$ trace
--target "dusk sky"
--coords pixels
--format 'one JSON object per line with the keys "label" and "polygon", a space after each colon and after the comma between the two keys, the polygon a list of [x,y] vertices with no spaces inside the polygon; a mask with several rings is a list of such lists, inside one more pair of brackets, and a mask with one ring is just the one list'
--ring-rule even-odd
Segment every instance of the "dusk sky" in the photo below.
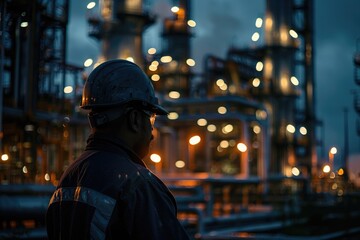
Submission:
{"label": "dusk sky", "polygon": [[[349,147],[351,159],[359,159],[354,155],[360,155],[360,139],[356,132],[356,121],[359,117],[356,113],[353,105],[354,97],[353,91],[360,91],[360,87],[354,82],[354,69],[353,58],[356,51],[360,51],[360,11],[360,0],[314,0],[315,15],[314,24],[315,80],[316,114],[318,119],[324,123],[324,145],[325,157],[332,146],[338,147],[338,153],[334,161],[343,156],[344,140],[344,107],[348,108],[349,138]],[[202,71],[203,55],[212,54],[224,58],[229,47],[248,47],[255,44],[250,39],[256,29],[254,24],[257,17],[264,17],[266,0],[192,0],[192,18],[198,24],[194,30],[195,35],[192,41],[192,54],[197,63],[196,71]],[[99,46],[96,40],[89,37],[87,32],[88,28],[86,16],[86,6],[90,1],[79,1],[71,0],[70,19],[68,34],[68,62],[80,65],[88,58],[96,59],[99,53]],[[160,47],[159,25],[155,25],[147,30],[144,36],[144,47]],[[170,0],[151,0],[151,9],[160,17],[170,14]],[[257,45],[261,47],[261,40]]]}

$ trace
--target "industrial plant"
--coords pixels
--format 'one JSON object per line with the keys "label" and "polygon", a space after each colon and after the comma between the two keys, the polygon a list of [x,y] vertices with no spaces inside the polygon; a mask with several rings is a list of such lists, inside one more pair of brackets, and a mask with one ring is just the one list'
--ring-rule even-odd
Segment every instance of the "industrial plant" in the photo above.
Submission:
{"label": "industrial plant", "polygon": [[[83,150],[90,131],[86,111],[79,108],[83,86],[88,74],[86,68],[95,68],[98,64],[111,59],[126,59],[140,65],[151,80],[161,104],[169,111],[169,115],[157,117],[151,151],[144,161],[151,170],[165,182],[177,200],[180,220],[194,239],[248,239],[252,236],[280,236],[299,236],[306,237],[317,236],[321,239],[342,239],[350,234],[359,234],[360,228],[356,223],[360,218],[360,194],[349,180],[347,156],[340,167],[334,167],[333,160],[336,150],[329,152],[329,162],[320,161],[319,154],[322,144],[321,133],[322,121],[316,116],[314,60],[314,0],[265,0],[265,15],[256,19],[255,25],[258,30],[252,37],[253,42],[263,38],[263,45],[238,48],[229,46],[225,57],[208,54],[198,63],[192,57],[192,41],[196,24],[192,14],[192,0],[169,0],[172,16],[161,19],[161,48],[144,49],[143,33],[156,23],[157,17],[151,12],[150,3],[140,0],[104,0],[97,2],[87,1],[88,37],[97,41],[101,47],[99,56],[80,66],[69,64],[67,60],[69,10],[70,0],[1,0],[0,53],[0,206],[0,238],[46,239],[44,216],[51,194],[65,169]],[[354,58],[355,80],[360,83],[360,61],[358,53]],[[201,74],[193,71],[195,64],[202,65]]]}

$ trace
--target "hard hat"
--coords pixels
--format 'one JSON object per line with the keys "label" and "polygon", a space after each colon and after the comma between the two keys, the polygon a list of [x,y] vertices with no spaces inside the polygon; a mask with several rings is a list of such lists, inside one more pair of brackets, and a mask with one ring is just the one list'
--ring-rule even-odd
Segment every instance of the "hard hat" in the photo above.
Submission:
{"label": "hard hat", "polygon": [[155,96],[154,88],[150,80],[139,66],[129,61],[121,59],[117,59],[104,62],[93,70],[86,81],[83,90],[82,99],[80,107],[84,109],[107,109],[129,103],[138,103],[144,108],[160,115],[165,115],[169,113],[164,108],[160,106],[158,100]]}

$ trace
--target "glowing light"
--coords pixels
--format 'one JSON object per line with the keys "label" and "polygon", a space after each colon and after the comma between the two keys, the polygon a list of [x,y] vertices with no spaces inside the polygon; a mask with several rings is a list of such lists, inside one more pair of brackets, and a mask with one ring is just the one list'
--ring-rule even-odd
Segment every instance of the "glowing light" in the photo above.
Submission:
{"label": "glowing light", "polygon": [[334,183],[332,186],[332,190],[336,190],[338,187],[337,183]]}
{"label": "glowing light", "polygon": [[298,168],[297,167],[293,167],[291,171],[294,176],[299,176],[300,174],[300,172]]}
{"label": "glowing light", "polygon": [[258,78],[254,78],[252,82],[252,85],[255,87],[259,87],[260,83],[260,79]]}
{"label": "glowing light", "polygon": [[159,62],[155,60],[156,61],[152,61],[151,65],[157,66],[158,68]]}
{"label": "glowing light", "polygon": [[225,114],[227,111],[226,107],[222,106],[220,106],[217,111],[218,111],[219,114]]}
{"label": "glowing light", "polygon": [[168,95],[169,95],[169,97],[173,99],[177,99],[180,98],[180,93],[176,91],[170,91]]}
{"label": "glowing light", "polygon": [[225,134],[232,132],[234,128],[233,125],[229,124],[228,124],[222,128],[222,132]]}
{"label": "glowing light", "polygon": [[151,76],[151,80],[156,82],[157,80],[158,82],[160,80],[160,76],[157,74],[155,74]]}
{"label": "glowing light", "polygon": [[89,10],[95,7],[96,5],[96,3],[95,2],[91,2],[87,4],[87,9],[89,9]]}
{"label": "glowing light", "polygon": [[290,133],[295,133],[295,128],[292,124],[288,124],[286,127],[286,130]]}
{"label": "glowing light", "polygon": [[337,148],[336,147],[332,147],[330,150],[330,153],[334,155],[335,154],[337,153]]}
{"label": "glowing light", "polygon": [[28,22],[21,22],[20,27],[24,28],[28,27]]}
{"label": "glowing light", "polygon": [[194,145],[198,144],[201,140],[200,136],[196,135],[194,136],[192,136],[189,140],[189,144]]}
{"label": "glowing light", "polygon": [[262,18],[257,18],[255,22],[255,26],[258,28],[261,28],[263,23],[263,22]]}
{"label": "glowing light", "polygon": [[93,63],[93,59],[89,58],[85,60],[83,64],[85,68],[86,67],[90,67]]}
{"label": "glowing light", "polygon": [[335,178],[335,173],[333,172],[330,173],[330,178],[333,179]]}
{"label": "glowing light", "polygon": [[253,41],[255,42],[259,40],[260,36],[261,35],[257,32],[255,32],[255,34],[254,32],[251,38],[252,40]]}
{"label": "glowing light", "polygon": [[179,116],[178,113],[174,112],[170,112],[167,117],[169,118],[167,119],[173,120],[178,119]]}
{"label": "glowing light", "polygon": [[7,161],[9,158],[8,154],[2,154],[1,157],[2,162],[3,161]]}
{"label": "glowing light", "polygon": [[229,142],[226,140],[222,140],[220,143],[220,147],[223,148],[228,148],[229,146]]}
{"label": "glowing light", "polygon": [[298,86],[299,84],[299,80],[294,76],[293,75],[290,79],[290,81],[291,81],[293,85]]}
{"label": "glowing light", "polygon": [[253,127],[253,131],[255,134],[259,134],[261,131],[261,130],[260,126],[256,125]]}
{"label": "glowing light", "polygon": [[67,94],[74,92],[73,91],[73,87],[71,86],[68,86],[64,87],[64,93]]}
{"label": "glowing light", "polygon": [[344,171],[341,167],[338,171],[338,175],[341,176],[344,174]]}
{"label": "glowing light", "polygon": [[46,181],[50,181],[50,176],[47,172],[44,177],[44,178]]}
{"label": "glowing light", "polygon": [[196,22],[193,20],[188,20],[187,22],[188,26],[193,27],[195,27],[196,26]]}
{"label": "glowing light", "polygon": [[171,9],[172,12],[175,13],[176,13],[180,10],[179,7],[175,6],[174,5]]}
{"label": "glowing light", "polygon": [[179,160],[175,162],[175,166],[178,168],[184,168],[185,166],[185,162],[183,160]]}
{"label": "glowing light", "polygon": [[298,35],[297,32],[291,29],[290,31],[289,29],[289,32],[290,36],[296,39],[297,37],[298,39]]}
{"label": "glowing light", "polygon": [[191,66],[195,66],[195,64],[196,64],[194,60],[189,58],[189,59],[186,60],[187,65],[193,67]]}
{"label": "glowing light", "polygon": [[152,55],[156,53],[157,49],[156,51],[156,48],[149,48],[148,50],[148,54]]}
{"label": "glowing light", "polygon": [[135,62],[133,57],[127,57],[126,60],[134,63]]}
{"label": "glowing light", "polygon": [[26,166],[23,166],[22,171],[24,174],[28,173],[28,170]]}
{"label": "glowing light", "polygon": [[225,83],[219,87],[221,90],[226,91],[228,88],[227,84]]}
{"label": "glowing light", "polygon": [[157,66],[155,65],[150,65],[149,68],[150,71],[156,71],[157,70]]}
{"label": "glowing light", "polygon": [[256,118],[260,120],[263,120],[267,118],[267,115],[266,111],[262,110],[257,110],[256,113]]}
{"label": "glowing light", "polygon": [[223,79],[219,79],[216,81],[216,85],[220,87],[225,84],[225,83]]}
{"label": "glowing light", "polygon": [[238,143],[237,145],[237,149],[241,152],[246,152],[247,150],[247,146],[243,143]]}
{"label": "glowing light", "polygon": [[168,63],[172,61],[172,57],[170,56],[165,56],[161,57],[160,61],[164,63]]}
{"label": "glowing light", "polygon": [[325,165],[323,168],[323,172],[325,173],[329,173],[331,169],[329,165]]}
{"label": "glowing light", "polygon": [[258,62],[257,62],[256,66],[256,70],[260,72],[261,71],[263,70],[263,66],[264,66],[262,62],[260,61]]}
{"label": "glowing light", "polygon": [[302,135],[306,135],[307,133],[307,129],[304,127],[300,127],[300,129],[299,130]]}
{"label": "glowing light", "polygon": [[150,155],[151,162],[152,160],[154,163],[158,163],[162,160],[161,159],[160,155],[159,155],[155,153],[154,153]]}
{"label": "glowing light", "polygon": [[197,124],[200,126],[206,126],[207,124],[207,120],[203,118],[201,118],[197,120]]}
{"label": "glowing light", "polygon": [[216,127],[215,125],[211,124],[207,126],[207,130],[210,132],[215,132],[217,128]]}

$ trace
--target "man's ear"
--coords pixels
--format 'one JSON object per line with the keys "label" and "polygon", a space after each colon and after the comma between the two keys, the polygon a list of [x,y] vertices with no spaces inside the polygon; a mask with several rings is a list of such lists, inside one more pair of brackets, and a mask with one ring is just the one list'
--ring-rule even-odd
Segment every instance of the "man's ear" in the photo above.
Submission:
{"label": "man's ear", "polygon": [[129,130],[136,132],[142,131],[141,130],[141,119],[140,112],[137,110],[135,109],[131,111],[128,114],[127,122],[129,127]]}

